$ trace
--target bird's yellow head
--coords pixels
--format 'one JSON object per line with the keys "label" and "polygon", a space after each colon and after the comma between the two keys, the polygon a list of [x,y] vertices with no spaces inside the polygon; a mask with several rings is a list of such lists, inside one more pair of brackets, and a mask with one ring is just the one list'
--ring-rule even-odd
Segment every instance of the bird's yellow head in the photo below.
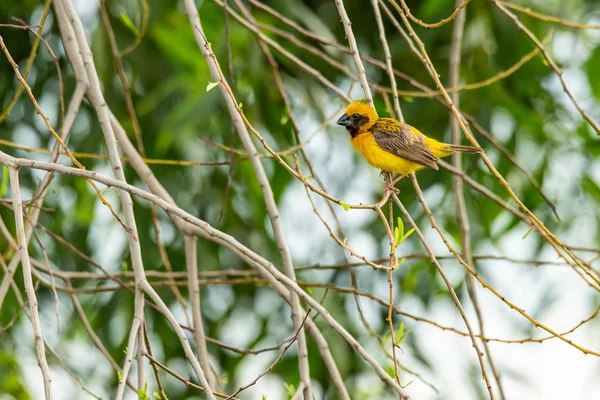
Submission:
{"label": "bird's yellow head", "polygon": [[363,131],[367,130],[377,121],[378,117],[376,110],[364,101],[355,101],[350,103],[342,116],[337,120],[337,124],[345,127],[352,137],[356,136],[361,130]]}

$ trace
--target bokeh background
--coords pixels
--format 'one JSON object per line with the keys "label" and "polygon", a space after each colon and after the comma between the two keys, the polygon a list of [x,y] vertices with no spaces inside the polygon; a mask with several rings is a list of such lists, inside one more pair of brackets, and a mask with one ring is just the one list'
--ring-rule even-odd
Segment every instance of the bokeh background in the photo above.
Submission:
{"label": "bokeh background", "polygon": [[[181,2],[148,1],[148,24],[143,32],[143,1],[113,0],[105,3],[121,51],[140,39],[133,50],[122,58],[148,159],[202,162],[195,165],[147,163],[180,207],[201,218],[278,264],[280,259],[252,165],[241,154],[231,154],[226,147],[242,148],[219,90],[206,91],[212,76],[198,48]],[[538,52],[513,73],[481,88],[460,91],[460,109],[472,116],[531,173],[560,214],[561,222],[524,174],[482,136],[475,134],[488,156],[526,205],[566,244],[591,249],[575,253],[600,270],[600,139],[566,96],[557,76]],[[232,71],[234,92],[248,118],[275,150],[282,151],[298,144],[288,112],[292,114],[310,162],[329,193],[347,203],[376,203],[384,186],[377,172],[352,150],[346,132],[332,121],[346,103],[287,57],[273,50],[291,107],[286,108],[255,36],[229,16],[227,34],[224,13],[216,1],[196,1],[207,37],[226,74]],[[561,333],[593,314],[600,303],[600,296],[561,260],[541,236],[496,203],[465,186],[474,255],[501,257],[476,259],[475,269],[500,292],[537,319]],[[294,334],[289,308],[269,286],[253,279],[218,275],[223,270],[249,271],[249,267],[224,248],[200,239],[198,249],[200,270],[216,274],[200,288],[207,335],[231,346],[254,350],[276,346]],[[37,231],[55,270],[100,272],[58,241],[51,231],[112,273],[131,271],[125,232],[83,179],[56,175],[45,200]],[[539,343],[488,343],[508,399],[590,399],[600,397],[600,361],[555,338]],[[393,322],[411,329],[399,353],[402,379],[414,399],[482,399],[488,397],[470,338],[397,314]],[[517,12],[518,17],[540,39],[551,34],[545,47],[564,73],[563,77],[579,103],[596,120],[600,120],[600,3],[593,0],[514,1],[542,13],[597,28],[568,27]],[[481,82],[511,68],[536,47],[491,1],[475,0],[467,5],[460,74],[461,84]],[[69,294],[59,293],[60,334],[51,289],[42,284],[37,291],[45,337],[90,391],[105,399],[114,396],[118,374],[96,349],[75,312]],[[314,213],[303,186],[271,158],[263,158],[296,267],[345,263],[344,254]],[[404,311],[465,332],[464,325],[445,285],[414,234],[397,249],[401,258],[413,254],[393,273],[395,303]],[[0,308],[0,399],[39,399],[44,395],[31,326],[11,291]],[[107,279],[73,279],[73,287],[92,291],[76,293],[96,334],[118,364],[122,364],[133,313],[133,295]],[[25,92],[0,122],[0,151],[19,157],[47,161],[54,142]],[[133,128],[96,1],[74,1],[91,45],[107,102],[134,141]],[[317,317],[353,399],[384,399],[396,397],[353,350]],[[317,36],[348,45],[334,1],[269,0],[264,3]],[[375,213],[332,205],[350,247],[369,258],[387,257],[390,248],[383,226]],[[438,256],[472,321],[476,316],[466,289],[464,268],[452,257],[430,224],[408,179],[399,183],[400,197]],[[405,92],[417,90],[407,80],[396,78],[405,120],[436,139],[450,141],[450,113],[440,101]],[[227,394],[265,371],[281,350],[245,356],[210,342],[210,359]],[[417,177],[436,219],[457,249],[461,246],[451,172],[424,170]],[[547,336],[478,284],[487,336],[508,341]],[[55,128],[60,125],[59,83],[55,62],[41,44],[26,81]],[[360,319],[354,295],[329,289],[323,305],[386,367],[392,364]],[[176,336],[162,316],[147,308],[147,324],[156,358],[188,379],[193,375]],[[245,399],[285,399],[290,385],[298,385],[297,355],[294,345],[272,371],[238,397]],[[345,0],[361,54],[385,61],[370,1]],[[94,109],[86,101],[77,117],[67,146],[73,151],[101,155],[107,154]],[[357,100],[365,97],[359,85],[338,69],[269,29],[261,30]],[[385,26],[395,68],[434,90],[435,85],[419,60],[384,14]],[[448,85],[448,62],[453,21],[432,30],[414,25],[444,83]],[[146,270],[164,271],[149,203],[136,200],[135,209]],[[265,11],[245,3],[259,23],[280,29],[325,53],[354,73],[352,57],[336,48],[308,39]],[[65,102],[70,98],[76,84],[51,8],[42,33],[57,56],[63,74]],[[0,4],[0,24],[16,24],[13,17],[38,25],[45,2],[28,0],[3,0]],[[185,272],[183,239],[166,214],[159,210],[158,225],[173,271]],[[26,31],[0,27],[7,48],[23,71],[36,36]],[[358,289],[388,301],[387,272],[354,265]],[[310,368],[317,399],[337,398],[314,342],[309,338]],[[449,16],[455,8],[450,0],[406,1],[416,18],[433,23]],[[353,288],[348,270],[318,268],[298,272],[298,281]],[[510,203],[508,194],[477,156],[464,156],[465,173]],[[50,354],[56,399],[80,399],[89,397]],[[386,307],[364,297],[359,299],[365,319],[381,339],[388,334]],[[6,110],[19,84],[4,54],[0,58],[0,109]],[[576,343],[600,351],[600,323],[595,317],[567,336]],[[163,381],[169,399],[205,398],[201,393],[164,374]],[[43,173],[25,169],[20,172],[23,199],[31,199]],[[78,158],[88,169],[111,175],[108,160],[83,154]],[[158,292],[183,324],[185,315],[170,289],[163,284]],[[366,63],[369,83],[390,87],[385,71]],[[14,236],[14,219],[10,204],[2,202],[0,216]],[[381,116],[390,115],[384,96],[375,92],[375,103]],[[323,198],[315,197],[316,206],[330,224],[334,222]],[[125,166],[128,182],[145,187],[135,172]],[[322,287],[307,285],[308,292],[320,300],[326,292]],[[0,236],[0,250],[5,258],[11,253],[7,240]],[[118,206],[117,191],[105,188],[104,196]],[[41,248],[32,240],[31,256],[42,261]],[[148,367],[149,395],[156,387]],[[14,279],[23,291],[20,269]],[[179,288],[187,300],[186,286]]]}

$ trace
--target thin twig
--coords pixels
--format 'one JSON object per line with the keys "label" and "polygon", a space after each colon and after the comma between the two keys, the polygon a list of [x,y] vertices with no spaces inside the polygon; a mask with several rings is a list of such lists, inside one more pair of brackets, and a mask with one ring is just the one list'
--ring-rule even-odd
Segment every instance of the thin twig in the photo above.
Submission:
{"label": "thin twig", "polygon": [[448,17],[443,19],[436,23],[431,24],[422,22],[424,21],[418,19],[412,15],[409,8],[403,3],[404,8],[408,17],[414,22],[421,26],[422,26],[428,29],[436,28],[445,24],[451,21],[459,15],[459,12],[469,4],[473,0],[465,0],[463,3],[459,0],[456,5],[456,7],[452,14]]}
{"label": "thin twig", "polygon": [[200,289],[198,281],[197,237],[186,235],[184,238],[184,244],[186,264],[186,268],[188,275],[188,291],[194,331],[194,339],[196,343],[197,358],[206,374],[210,387],[214,389],[217,378],[211,373],[212,369],[209,362],[207,345],[201,308]]}
{"label": "thin twig", "polygon": [[592,29],[596,30],[600,29],[600,25],[586,24],[573,22],[562,19],[557,17],[551,16],[537,12],[532,10],[528,7],[523,7],[516,4],[509,3],[504,1],[500,1],[502,5],[533,17],[547,22],[554,23],[573,28],[580,29]]}
{"label": "thin twig", "polygon": [[362,63],[358,49],[358,46],[352,30],[351,23],[344,6],[343,0],[335,0],[335,4],[342,21],[351,52],[358,74],[361,85],[364,92],[366,101],[370,106],[374,108],[374,103],[367,79],[365,69]]}
{"label": "thin twig", "polygon": [[27,245],[28,241],[26,237],[23,216],[23,208],[21,200],[18,168],[14,167],[9,167],[9,173],[17,238],[18,248],[20,255],[25,287],[31,316],[31,322],[33,330],[36,347],[36,352],[38,363],[43,377],[44,387],[44,392],[46,400],[52,400],[52,389],[51,384],[52,380],[45,352],[44,338],[39,318],[38,309],[38,303],[32,279],[32,272]]}

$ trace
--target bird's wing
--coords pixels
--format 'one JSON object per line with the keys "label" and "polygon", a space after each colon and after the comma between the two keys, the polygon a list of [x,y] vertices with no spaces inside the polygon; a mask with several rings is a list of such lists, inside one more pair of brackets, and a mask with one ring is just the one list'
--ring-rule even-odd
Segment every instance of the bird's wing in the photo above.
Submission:
{"label": "bird's wing", "polygon": [[374,140],[384,150],[397,156],[421,165],[437,170],[439,169],[437,162],[438,158],[434,154],[424,143],[425,136],[415,134],[412,127],[407,124],[403,124],[397,121],[389,119],[382,119],[372,127]]}

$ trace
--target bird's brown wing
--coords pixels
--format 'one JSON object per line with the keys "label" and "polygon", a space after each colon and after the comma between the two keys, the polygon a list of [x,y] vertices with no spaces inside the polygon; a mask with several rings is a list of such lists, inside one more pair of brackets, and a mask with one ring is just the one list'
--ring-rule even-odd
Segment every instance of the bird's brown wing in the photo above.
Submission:
{"label": "bird's brown wing", "polygon": [[437,162],[438,158],[434,154],[424,143],[424,136],[417,135],[412,132],[412,128],[407,124],[402,124],[396,121],[387,119],[380,123],[376,123],[373,127],[373,136],[377,144],[384,150],[397,156],[418,164],[437,170],[439,169]]}

